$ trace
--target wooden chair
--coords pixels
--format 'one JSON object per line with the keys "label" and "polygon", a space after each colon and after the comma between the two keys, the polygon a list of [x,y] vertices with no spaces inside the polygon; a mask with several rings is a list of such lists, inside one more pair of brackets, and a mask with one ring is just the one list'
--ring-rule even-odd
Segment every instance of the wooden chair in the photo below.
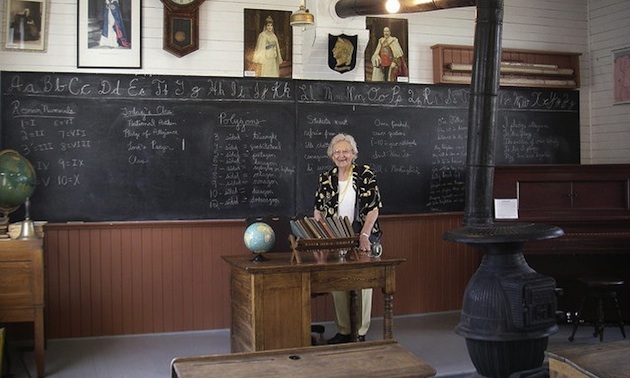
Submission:
{"label": "wooden chair", "polygon": [[595,305],[595,313],[593,322],[594,330],[593,337],[599,336],[600,342],[603,341],[603,335],[607,320],[604,311],[605,300],[609,300],[614,304],[617,314],[619,327],[623,337],[626,337],[624,326],[624,321],[618,300],[617,290],[625,284],[624,280],[615,278],[590,277],[579,281],[584,285],[584,292],[579,309],[576,313],[574,321],[573,331],[568,340],[573,342],[576,331],[584,318],[583,312],[587,304]]}

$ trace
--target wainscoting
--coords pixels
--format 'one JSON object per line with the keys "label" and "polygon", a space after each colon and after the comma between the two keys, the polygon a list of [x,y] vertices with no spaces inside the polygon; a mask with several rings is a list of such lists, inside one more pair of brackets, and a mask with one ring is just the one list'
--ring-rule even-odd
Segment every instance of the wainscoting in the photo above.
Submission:
{"label": "wainscoting", "polygon": [[[221,329],[230,328],[230,305],[228,268],[220,256],[249,253],[243,243],[244,220],[204,220],[188,221],[48,224],[45,229],[46,301],[45,321],[47,338],[65,338]],[[464,290],[469,279],[476,270],[482,255],[466,245],[444,241],[441,237],[445,231],[461,226],[462,213],[443,213],[399,216],[382,216],[380,220],[384,232],[383,243],[385,254],[407,259],[397,270],[397,290],[394,301],[394,315],[419,314],[460,309]],[[333,320],[332,301],[329,295],[315,298],[312,309],[314,321],[329,321]],[[382,316],[382,296],[379,290],[375,290],[373,317]]]}

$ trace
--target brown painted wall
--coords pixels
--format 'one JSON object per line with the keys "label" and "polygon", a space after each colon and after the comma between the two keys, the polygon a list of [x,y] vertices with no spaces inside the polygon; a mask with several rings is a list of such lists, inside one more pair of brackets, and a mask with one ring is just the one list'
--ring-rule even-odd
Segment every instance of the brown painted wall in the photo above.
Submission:
{"label": "brown painted wall", "polygon": [[[244,220],[209,220],[205,221],[134,222],[116,223],[49,224],[45,230],[46,298],[46,333],[48,338],[62,338],[185,331],[230,328],[230,302],[228,284],[228,269],[220,256],[249,253],[242,242]],[[397,268],[397,291],[394,301],[394,315],[417,314],[460,309],[465,286],[479,264],[481,255],[466,245],[444,241],[441,236],[446,231],[460,226],[461,213],[403,216],[382,216],[384,254],[408,260]],[[313,321],[329,321],[333,319],[330,295],[314,298]],[[376,290],[374,300],[374,317],[382,316],[382,295]]]}

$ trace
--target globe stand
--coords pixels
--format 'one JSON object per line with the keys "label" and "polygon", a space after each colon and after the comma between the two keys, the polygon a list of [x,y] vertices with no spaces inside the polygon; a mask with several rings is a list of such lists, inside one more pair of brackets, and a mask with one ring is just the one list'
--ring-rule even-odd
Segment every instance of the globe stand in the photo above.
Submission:
{"label": "globe stand", "polygon": [[0,240],[10,239],[10,236],[8,232],[9,224],[10,219],[9,216],[11,213],[19,208],[19,206],[17,207],[8,208],[3,206],[0,210],[3,213],[2,218],[0,218]]}
{"label": "globe stand", "polygon": [[270,259],[265,257],[262,252],[253,252],[256,256],[250,261],[257,262],[269,261]]}
{"label": "globe stand", "polygon": [[10,235],[8,234],[9,216],[9,212],[3,211],[3,215],[0,219],[0,240],[9,239],[10,239]]}

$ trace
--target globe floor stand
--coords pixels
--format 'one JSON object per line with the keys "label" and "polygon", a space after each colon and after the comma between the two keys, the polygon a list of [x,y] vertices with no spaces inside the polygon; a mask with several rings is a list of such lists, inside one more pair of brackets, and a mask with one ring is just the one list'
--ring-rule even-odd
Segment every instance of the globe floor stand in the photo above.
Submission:
{"label": "globe floor stand", "polygon": [[10,237],[8,232],[9,220],[9,215],[8,213],[4,213],[2,217],[0,219],[0,240],[9,239]]}
{"label": "globe floor stand", "polygon": [[2,217],[0,219],[0,240],[11,239],[9,232],[10,214],[19,208],[19,206],[14,207],[1,207],[0,212],[2,213]]}
{"label": "globe floor stand", "polygon": [[250,261],[257,262],[269,261],[269,259],[264,256],[263,253],[255,253],[255,257]]}
{"label": "globe floor stand", "polygon": [[522,252],[522,247],[526,241],[540,240],[558,237],[564,232],[556,226],[520,223],[508,223],[500,225],[470,226],[449,231],[443,236],[447,240],[471,244],[485,252],[480,266],[469,282],[465,291],[460,322],[456,329],[456,333],[466,338],[466,343],[471,360],[480,376],[502,378],[517,373],[519,377],[535,376],[541,373],[548,337],[558,331],[555,315],[556,309],[555,280],[534,271],[526,262]]}

